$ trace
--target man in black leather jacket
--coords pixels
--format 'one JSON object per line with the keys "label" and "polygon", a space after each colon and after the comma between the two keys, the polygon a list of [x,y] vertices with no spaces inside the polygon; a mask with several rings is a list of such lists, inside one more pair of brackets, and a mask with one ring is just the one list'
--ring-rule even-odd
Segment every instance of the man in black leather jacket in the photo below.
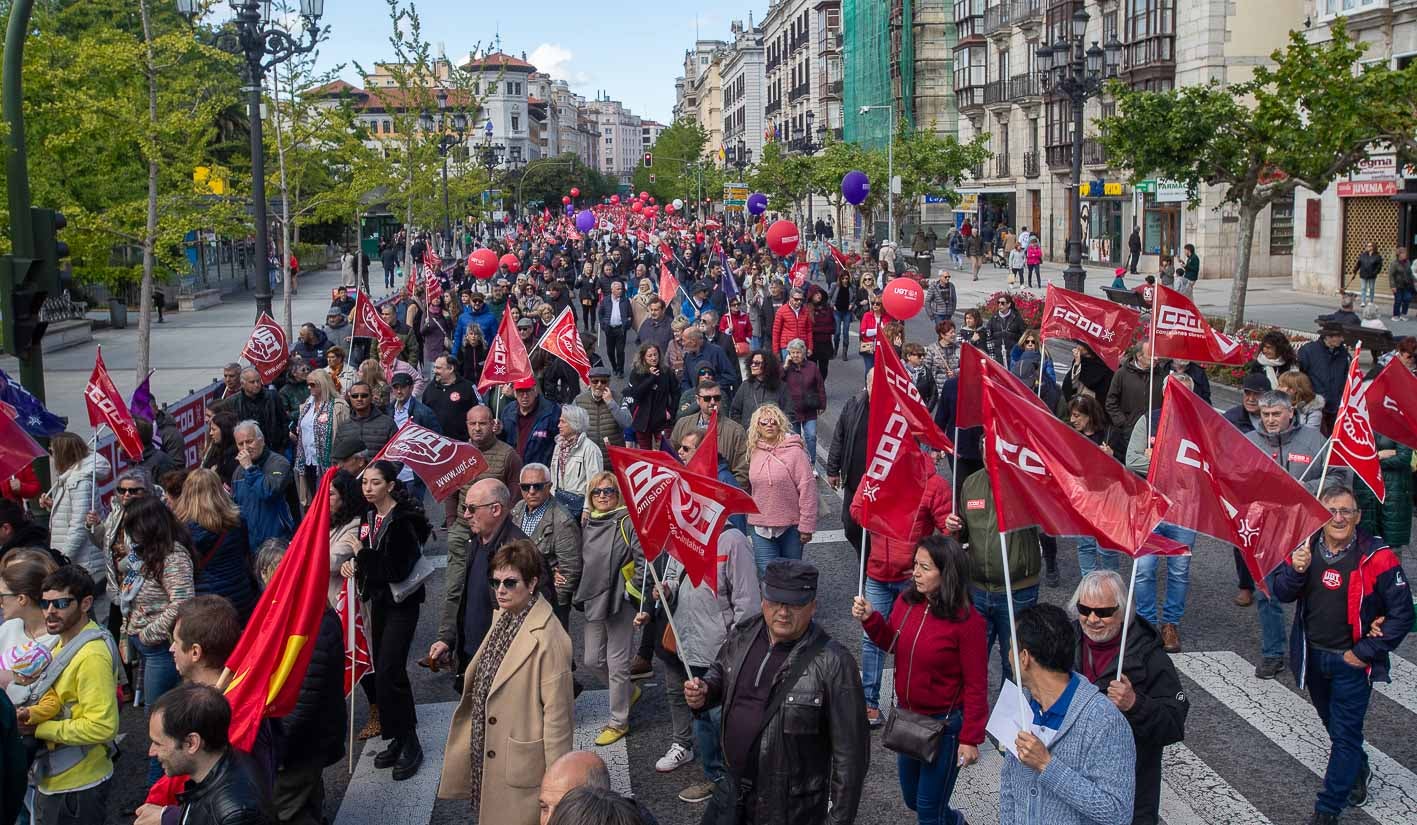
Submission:
{"label": "man in black leather jacket", "polygon": [[864,696],[857,665],[851,654],[813,622],[818,573],[810,563],[793,559],[777,559],[768,566],[763,578],[762,615],[745,619],[733,628],[705,676],[685,682],[685,701],[693,710],[722,706],[721,738],[729,778],[716,789],[704,822],[736,822],[746,825],[844,825],[854,823],[869,762],[869,734],[866,725]]}
{"label": "man in black leather jacket", "polygon": [[268,790],[259,779],[249,757],[233,749],[228,740],[231,712],[227,699],[213,687],[188,682],[171,690],[158,700],[149,718],[150,755],[158,759],[168,776],[189,775],[184,790],[178,794],[183,825],[273,825],[277,821]]}

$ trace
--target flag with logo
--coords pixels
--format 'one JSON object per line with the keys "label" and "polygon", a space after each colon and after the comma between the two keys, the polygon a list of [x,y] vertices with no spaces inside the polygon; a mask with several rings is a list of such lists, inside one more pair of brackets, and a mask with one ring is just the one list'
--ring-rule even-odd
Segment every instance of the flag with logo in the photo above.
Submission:
{"label": "flag with logo", "polygon": [[717,540],[730,514],[759,512],[752,498],[745,491],[689,470],[661,452],[608,446],[610,462],[648,563],[652,563],[661,552],[667,552],[684,566],[686,575],[695,586],[707,585],[713,593],[717,593]]}
{"label": "flag with logo", "polygon": [[533,377],[528,355],[525,346],[517,332],[510,312],[504,312],[498,330],[491,344],[477,388],[479,392],[485,393],[491,388]]}
{"label": "flag with logo", "polygon": [[1196,306],[1188,297],[1172,289],[1157,284],[1152,311],[1153,358],[1162,359],[1177,359],[1206,364],[1244,365],[1248,360],[1248,356],[1238,339],[1215,330]]}
{"label": "flag with logo", "polygon": [[106,426],[114,433],[123,450],[136,462],[142,460],[143,446],[137,432],[133,417],[109,375],[99,347],[96,352],[94,366],[84,392],[90,425],[95,427]]}
{"label": "flag with logo", "polygon": [[827,248],[835,262],[842,272],[848,271],[850,264],[849,258],[833,244],[827,242]]}
{"label": "flag with logo", "polygon": [[[911,541],[916,509],[930,476],[935,473],[934,463],[917,444],[915,427],[907,408],[914,403],[900,388],[884,361],[879,361],[873,372],[868,417],[866,462],[864,472],[850,503],[860,514],[859,523],[867,530],[903,541]],[[879,354],[889,350],[889,343],[883,340],[877,348]]]}
{"label": "flag with logo", "polygon": [[371,649],[364,618],[355,589],[354,580],[346,578],[337,598],[335,608],[340,617],[345,642],[344,673],[344,695],[348,697],[355,685],[373,670]]}
{"label": "flag with logo", "polygon": [[660,276],[658,288],[658,294],[660,298],[667,305],[671,306],[680,288],[680,283],[670,271],[665,261],[660,260]]}
{"label": "flag with logo", "polygon": [[1363,393],[1372,430],[1409,447],[1417,449],[1417,377],[1397,358],[1393,358],[1366,387]]}
{"label": "flag with logo", "polygon": [[1082,342],[1090,348],[1114,371],[1120,369],[1123,356],[1141,324],[1140,314],[1136,310],[1113,302],[1048,284],[1040,334],[1044,338],[1062,338]]}
{"label": "flag with logo", "polygon": [[1359,362],[1361,355],[1361,343],[1354,350],[1341,402],[1334,425],[1331,445],[1327,460],[1351,467],[1355,473],[1369,488],[1380,502],[1385,500],[1385,485],[1373,430],[1369,420],[1368,401],[1362,387],[1363,377]]}
{"label": "flag with logo", "polygon": [[14,407],[0,402],[3,406],[0,410],[0,482],[6,482],[38,459],[47,456],[46,451],[28,434],[15,417],[16,411]]}
{"label": "flag with logo", "polygon": [[956,410],[956,424],[961,429],[980,426],[984,423],[982,404],[982,383],[985,378],[993,381],[996,388],[1018,395],[1046,412],[1046,407],[1035,391],[981,350],[967,343],[961,342]]}
{"label": "flag with logo", "polygon": [[20,383],[0,369],[0,400],[15,410],[14,418],[27,433],[35,438],[50,437],[66,430],[68,425],[68,418],[54,414]]}
{"label": "flag with logo", "polygon": [[389,325],[384,321],[366,293],[358,291],[353,312],[354,319],[352,333],[354,337],[373,338],[377,345],[380,363],[387,371],[391,370],[403,347],[403,342]]}
{"label": "flag with logo", "polygon": [[1092,535],[1104,547],[1117,548],[1135,557],[1143,552],[1149,536],[1166,513],[1170,503],[1144,480],[1127,470],[1120,462],[1106,459],[1088,438],[1036,405],[1019,403],[1016,395],[987,377],[982,382],[985,444],[984,455],[1000,532],[1035,526],[1052,535]]}
{"label": "flag with logo", "polygon": [[444,288],[441,279],[438,275],[436,270],[426,269],[424,275],[424,280],[423,285],[425,293],[425,303],[426,307],[431,307],[439,303],[444,292]]}
{"label": "flag with logo", "polygon": [[1287,554],[1330,519],[1327,511],[1303,486],[1192,391],[1169,377],[1165,385],[1160,418],[1154,441],[1148,479],[1153,488],[1170,499],[1172,506],[1165,516],[1168,522],[1208,535],[1237,547],[1256,583],[1263,589],[1264,577],[1287,558]]}
{"label": "flag with logo", "polygon": [[297,529],[286,552],[260,596],[246,628],[225,665],[231,676],[225,692],[232,709],[230,740],[233,747],[250,753],[262,718],[287,716],[294,708],[316,642],[327,601],[329,561],[330,482],[338,467],[325,472],[312,504]]}
{"label": "flag with logo", "polygon": [[452,439],[416,424],[409,418],[372,460],[383,459],[402,463],[410,469],[425,483],[436,500],[440,502],[487,469],[488,465],[482,453],[470,443]]}
{"label": "flag with logo", "polygon": [[548,327],[536,346],[565,362],[576,370],[582,381],[588,384],[590,379],[591,362],[582,342],[570,307],[566,306]]}
{"label": "flag with logo", "polygon": [[289,350],[284,330],[268,313],[263,312],[253,328],[252,332],[241,353],[241,357],[247,359],[259,374],[263,384],[268,384],[275,380],[285,369],[289,356]]}
{"label": "flag with logo", "polygon": [[937,450],[952,452],[954,448],[952,441],[936,423],[929,409],[889,341],[882,339],[877,347],[871,398],[876,399],[875,389],[878,381],[884,381],[891,391],[889,395],[879,397],[892,399],[909,425],[911,434]]}
{"label": "flag with logo", "polygon": [[788,275],[792,287],[801,289],[805,287],[809,273],[809,267],[807,262],[798,260],[790,269]]}

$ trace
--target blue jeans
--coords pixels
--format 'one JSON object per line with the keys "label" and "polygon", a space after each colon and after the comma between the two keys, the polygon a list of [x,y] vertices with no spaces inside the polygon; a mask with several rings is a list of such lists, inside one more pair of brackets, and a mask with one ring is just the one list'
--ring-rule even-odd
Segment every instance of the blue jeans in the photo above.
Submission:
{"label": "blue jeans", "polygon": [[1366,305],[1375,301],[1375,294],[1376,278],[1370,279],[1364,278],[1360,278],[1361,289],[1360,290],[1360,303]]}
{"label": "blue jeans", "polygon": [[1318,813],[1340,814],[1367,758],[1363,750],[1363,726],[1371,695],[1371,687],[1364,669],[1348,665],[1340,654],[1308,647],[1305,677],[1311,700],[1330,736],[1331,749],[1322,789],[1317,797],[1315,809]]}
{"label": "blue jeans", "polygon": [[[1184,612],[1189,586],[1190,556],[1166,556],[1166,602],[1161,605],[1159,622],[1165,624],[1179,624]],[[1158,623],[1156,572],[1160,558],[1154,555],[1146,555],[1136,560],[1137,569],[1136,588],[1133,598],[1138,614],[1154,625]],[[1196,538],[1194,531],[1164,522],[1157,526],[1155,533],[1193,548]]]}
{"label": "blue jeans", "polygon": [[799,531],[796,526],[790,526],[783,534],[771,539],[761,536],[755,528],[750,533],[752,540],[757,570],[760,579],[764,575],[769,563],[775,559],[781,558],[802,559],[802,546]]}
{"label": "blue jeans", "polygon": [[803,438],[810,465],[814,467],[817,455],[817,419],[808,419],[792,425],[792,431]]}
{"label": "blue jeans", "polygon": [[1105,569],[1115,571],[1120,570],[1120,554],[1115,551],[1101,549],[1094,536],[1077,536],[1076,545],[1080,570],[1083,577],[1097,569]]}
{"label": "blue jeans", "polygon": [[[1255,594],[1257,611],[1259,615],[1262,641],[1262,658],[1284,658],[1286,649],[1285,609],[1281,603],[1257,589]],[[1274,586],[1274,575],[1265,578],[1265,584],[1272,594]]]}
{"label": "blue jeans", "polygon": [[849,344],[851,324],[855,321],[854,314],[849,311],[834,310],[835,327],[833,336],[834,348],[839,351]]}
{"label": "blue jeans", "polygon": [[864,364],[864,369],[867,373],[872,370],[874,366],[874,353],[860,353]]}
{"label": "blue jeans", "polygon": [[[880,688],[884,664],[885,652],[878,647],[863,633],[862,655],[861,659],[862,681],[866,705],[872,708],[879,708]],[[864,596],[876,611],[880,613],[883,619],[889,620],[896,597],[912,585],[909,579],[898,582],[883,582],[867,576],[864,586]]]}
{"label": "blue jeans", "polygon": [[709,780],[716,783],[722,781],[727,777],[720,737],[721,707],[715,707],[693,720],[694,745],[705,774]]}
{"label": "blue jeans", "polygon": [[[138,653],[142,660],[143,670],[142,701],[150,709],[163,694],[177,686],[181,682],[172,654],[167,646],[150,646],[143,643],[135,635],[130,637],[131,648]],[[150,758],[148,774],[149,785],[164,774],[161,765],[156,758]]]}
{"label": "blue jeans", "polygon": [[762,340],[760,336],[752,335],[749,342],[751,352],[760,349]]}
{"label": "blue jeans", "polygon": [[1407,317],[1409,311],[1410,303],[1413,297],[1413,292],[1410,288],[1398,290],[1394,292],[1393,312],[1394,317]]}
{"label": "blue jeans", "polygon": [[908,808],[916,813],[918,825],[952,825],[959,820],[949,804],[958,774],[957,751],[959,734],[962,727],[962,713],[957,710],[947,714],[933,715],[934,719],[948,719],[945,734],[941,739],[940,748],[934,761],[928,764],[902,754],[897,754],[898,775],[904,800]]}
{"label": "blue jeans", "polygon": [[[1007,597],[1003,591],[991,592],[971,586],[970,593],[973,606],[979,612],[986,622],[986,654],[998,639],[1003,678],[1013,679],[1009,648],[1011,641]],[[1013,604],[1016,612],[1033,605],[1037,602],[1039,588],[1037,584],[1017,590],[1013,594]]]}
{"label": "blue jeans", "polygon": [[820,276],[820,262],[811,262],[809,266],[811,280],[817,280]]}

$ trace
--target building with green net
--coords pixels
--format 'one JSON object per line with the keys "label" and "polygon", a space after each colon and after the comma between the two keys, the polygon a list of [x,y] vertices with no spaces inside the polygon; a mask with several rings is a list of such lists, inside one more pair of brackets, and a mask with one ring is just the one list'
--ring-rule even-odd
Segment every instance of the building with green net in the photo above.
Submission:
{"label": "building with green net", "polygon": [[931,128],[940,135],[957,135],[958,121],[952,82],[955,36],[953,13],[946,0],[842,0],[843,54],[843,127],[845,140],[873,147],[885,147],[890,126],[890,114],[882,110],[859,114],[862,107],[894,104],[897,117],[913,128]]}

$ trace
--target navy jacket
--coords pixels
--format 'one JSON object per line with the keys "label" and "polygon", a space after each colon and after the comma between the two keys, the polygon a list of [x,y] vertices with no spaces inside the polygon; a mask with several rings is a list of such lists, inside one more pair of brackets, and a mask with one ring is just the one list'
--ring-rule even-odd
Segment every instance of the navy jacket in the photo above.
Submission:
{"label": "navy jacket", "polygon": [[[597,309],[598,320],[602,329],[610,329],[612,305],[616,303],[616,299],[608,292],[602,298]],[[633,323],[632,306],[627,294],[622,293],[618,301],[620,308],[621,329],[627,332],[632,329]]]}
{"label": "navy jacket", "polygon": [[726,393],[731,394],[739,383],[740,374],[721,347],[704,340],[700,352],[694,353],[685,352],[683,375],[681,382],[681,389],[686,390],[696,387],[698,369],[701,363],[706,363],[714,369],[714,375],[719,385]]}
{"label": "navy jacket", "polygon": [[560,407],[539,395],[537,407],[531,413],[534,421],[528,441],[524,448],[519,448],[518,441],[519,431],[518,427],[519,409],[516,403],[507,404],[500,412],[501,431],[499,438],[520,453],[524,463],[539,463],[550,466],[554,451],[560,417]]}
{"label": "navy jacket", "polygon": [[1321,339],[1304,344],[1298,351],[1298,364],[1301,371],[1309,377],[1316,393],[1324,397],[1324,409],[1326,413],[1336,413],[1340,404],[1351,360],[1351,356],[1347,348],[1341,345],[1336,350],[1330,350]]}
{"label": "navy jacket", "polygon": [[233,475],[232,496],[239,507],[248,532],[250,547],[259,548],[264,541],[271,538],[288,539],[294,534],[295,522],[286,500],[285,489],[292,481],[290,462],[281,455],[267,448],[249,469],[238,466]]}

